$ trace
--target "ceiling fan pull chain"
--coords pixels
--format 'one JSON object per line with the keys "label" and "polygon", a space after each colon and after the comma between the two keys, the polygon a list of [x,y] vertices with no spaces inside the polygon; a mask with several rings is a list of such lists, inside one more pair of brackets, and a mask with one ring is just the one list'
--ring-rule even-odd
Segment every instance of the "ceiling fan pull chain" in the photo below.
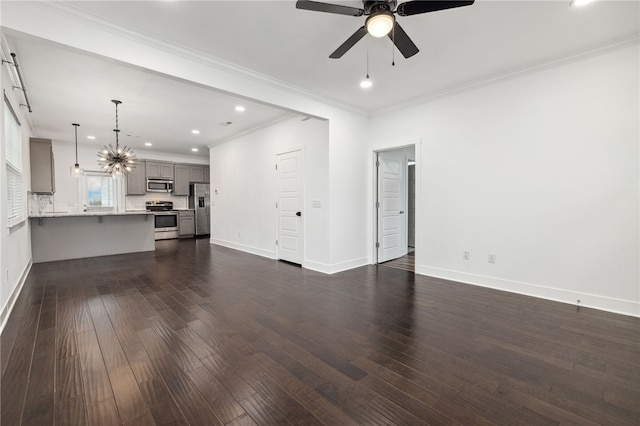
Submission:
{"label": "ceiling fan pull chain", "polygon": [[392,66],[395,66],[395,22],[394,25],[392,28]]}
{"label": "ceiling fan pull chain", "polygon": [[368,38],[367,42],[366,59],[366,79],[369,79],[369,45],[370,43]]}

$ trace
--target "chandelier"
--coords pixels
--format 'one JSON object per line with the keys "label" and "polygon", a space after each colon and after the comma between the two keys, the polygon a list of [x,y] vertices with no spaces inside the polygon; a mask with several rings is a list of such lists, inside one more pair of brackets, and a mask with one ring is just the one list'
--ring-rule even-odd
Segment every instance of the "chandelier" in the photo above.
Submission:
{"label": "chandelier", "polygon": [[104,171],[110,174],[114,177],[118,177],[130,173],[135,166],[136,158],[132,150],[126,146],[120,149],[119,142],[118,113],[118,105],[122,103],[120,100],[111,100],[115,104],[116,112],[116,127],[114,130],[116,137],[116,144],[115,149],[111,144],[107,145],[104,145],[98,153],[98,163],[102,169]]}

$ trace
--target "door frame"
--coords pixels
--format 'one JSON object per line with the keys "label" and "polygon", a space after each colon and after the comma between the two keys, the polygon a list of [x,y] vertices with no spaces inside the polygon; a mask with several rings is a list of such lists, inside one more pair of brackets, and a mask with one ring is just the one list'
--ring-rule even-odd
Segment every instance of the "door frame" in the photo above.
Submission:
{"label": "door frame", "polygon": [[301,237],[302,241],[301,248],[301,266],[305,268],[306,260],[306,227],[307,221],[305,220],[306,216],[306,147],[302,144],[277,151],[274,156],[274,165],[275,189],[274,201],[275,213],[275,237],[274,239],[276,260],[280,260],[280,245],[275,243],[280,238],[279,229],[279,180],[278,171],[276,167],[278,158],[281,155],[299,151],[303,170],[299,175],[302,181],[301,184],[302,197],[301,206]]}
{"label": "door frame", "polygon": [[384,221],[380,214],[384,207],[384,198],[380,198],[384,191],[380,185],[382,177],[381,176],[381,171],[383,174],[381,157],[385,154],[391,154],[388,159],[395,160],[399,160],[403,169],[401,173],[401,180],[402,203],[398,208],[403,213],[399,218],[401,222],[400,226],[399,242],[399,246],[397,250],[399,250],[400,256],[385,260],[392,260],[406,255],[408,247],[408,216],[406,213],[408,210],[408,162],[408,156],[403,152],[398,153],[396,149],[390,150],[378,151],[376,161],[376,179],[377,183],[376,190],[376,215],[377,219],[376,236],[376,261],[380,264],[380,254],[381,248],[384,252],[384,235],[381,235],[381,228]]}
{"label": "door frame", "polygon": [[379,147],[371,149],[370,154],[370,172],[372,176],[370,190],[371,197],[370,206],[370,243],[369,247],[370,259],[370,264],[374,265],[378,264],[378,253],[376,245],[378,238],[378,211],[376,205],[378,194],[378,178],[376,165],[378,153],[386,151],[391,151],[412,146],[414,147],[415,175],[415,248],[414,254],[416,259],[414,272],[418,274],[421,257],[421,241],[420,237],[422,228],[421,217],[421,212],[423,211],[421,195],[421,180],[422,138],[411,138],[402,140],[393,141],[383,144]]}

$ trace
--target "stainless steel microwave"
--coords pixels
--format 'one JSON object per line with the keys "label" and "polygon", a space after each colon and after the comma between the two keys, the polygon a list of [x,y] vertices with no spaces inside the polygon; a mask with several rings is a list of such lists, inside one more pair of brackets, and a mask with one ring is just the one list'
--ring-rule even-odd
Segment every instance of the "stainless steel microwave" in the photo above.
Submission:
{"label": "stainless steel microwave", "polygon": [[146,192],[173,192],[173,180],[166,179],[160,178],[147,178],[147,183]]}

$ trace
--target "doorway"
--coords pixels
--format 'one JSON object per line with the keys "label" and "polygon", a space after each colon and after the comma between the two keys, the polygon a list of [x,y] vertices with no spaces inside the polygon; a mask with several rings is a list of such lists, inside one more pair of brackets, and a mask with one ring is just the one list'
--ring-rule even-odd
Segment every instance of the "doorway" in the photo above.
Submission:
{"label": "doorway", "polygon": [[415,146],[399,148],[377,152],[376,159],[376,243],[376,264],[415,272],[415,192],[416,185],[415,160]]}

